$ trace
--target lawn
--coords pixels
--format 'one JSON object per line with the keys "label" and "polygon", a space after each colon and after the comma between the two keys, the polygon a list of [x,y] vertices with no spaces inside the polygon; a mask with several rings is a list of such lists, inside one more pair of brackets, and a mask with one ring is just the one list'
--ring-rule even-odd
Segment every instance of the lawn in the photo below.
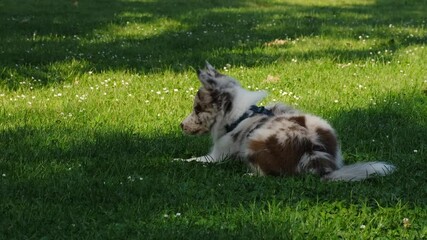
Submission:
{"label": "lawn", "polygon": [[[308,0],[175,0],[93,0],[89,1],[23,0],[0,0],[0,239],[325,239],[427,239],[427,2],[414,0]],[[390,176],[355,183],[323,182],[314,176],[290,177],[250,177],[244,164],[231,160],[217,164],[176,162],[171,159],[203,155],[209,151],[209,136],[186,136],[179,129],[180,122],[191,110],[193,97],[199,86],[195,70],[204,66],[205,59],[224,73],[239,79],[245,88],[267,90],[270,94],[260,105],[275,101],[284,102],[327,119],[338,131],[346,162],[382,160],[395,164],[398,170]]]}

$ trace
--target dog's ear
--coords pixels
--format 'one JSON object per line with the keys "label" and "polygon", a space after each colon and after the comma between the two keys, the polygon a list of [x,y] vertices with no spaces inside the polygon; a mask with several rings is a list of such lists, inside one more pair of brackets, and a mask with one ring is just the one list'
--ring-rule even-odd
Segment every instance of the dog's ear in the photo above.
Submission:
{"label": "dog's ear", "polygon": [[206,61],[206,65],[207,73],[208,71],[210,75],[217,77],[222,76],[222,74],[217,71],[208,61]]}
{"label": "dog's ear", "polygon": [[213,77],[218,78],[225,76],[225,75],[222,74],[215,69],[210,63],[206,61],[205,64],[206,62],[206,71],[209,75]]}
{"label": "dog's ear", "polygon": [[220,80],[217,78],[219,78],[225,75],[218,72],[212,65],[207,62],[206,63],[206,69],[204,70],[198,70],[197,73],[199,79],[205,88],[209,90],[212,90],[217,88]]}
{"label": "dog's ear", "polygon": [[217,88],[218,84],[217,79],[216,81],[215,77],[211,76],[207,70],[198,70],[197,73],[199,79],[203,86],[208,90],[212,90]]}

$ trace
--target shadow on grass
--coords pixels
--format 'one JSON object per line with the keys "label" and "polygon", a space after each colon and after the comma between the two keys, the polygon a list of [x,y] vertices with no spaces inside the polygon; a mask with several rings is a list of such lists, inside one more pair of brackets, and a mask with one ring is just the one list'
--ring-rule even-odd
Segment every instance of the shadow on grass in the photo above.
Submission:
{"label": "shadow on grass", "polygon": [[[191,66],[198,66],[207,59],[220,65],[228,64],[252,66],[289,60],[296,57],[301,61],[322,58],[330,58],[338,62],[363,61],[369,59],[371,51],[388,49],[394,51],[412,44],[419,44],[427,42],[426,36],[411,36],[405,28],[417,28],[424,24],[427,6],[417,1],[385,1],[379,0],[372,4],[333,6],[322,5],[312,6],[287,3],[263,3],[251,0],[227,1],[177,1],[171,2],[166,0],[146,1],[54,1],[44,0],[33,2],[17,3],[11,0],[0,2],[1,43],[0,48],[0,79],[8,86],[13,89],[19,86],[19,81],[31,79],[44,85],[73,79],[89,71],[99,72],[111,70],[136,71],[144,73],[169,69],[179,71],[187,69]],[[332,41],[349,39],[353,40],[362,36],[376,42],[372,49],[354,49],[350,44],[344,48],[334,48],[290,53],[293,47],[289,44],[269,51],[263,48],[264,43],[277,39],[292,39],[317,36]],[[395,31],[394,26],[399,26],[403,30]],[[388,56],[386,60],[390,60],[393,56]],[[399,14],[394,13],[398,7]]]}
{"label": "shadow on grass", "polygon": [[[231,161],[219,164],[204,164],[171,161],[175,158],[186,158],[196,155],[204,155],[209,149],[209,140],[205,137],[186,137],[177,132],[169,135],[155,134],[146,137],[137,132],[123,132],[108,128],[71,130],[58,123],[50,126],[36,127],[30,125],[0,131],[0,157],[1,169],[9,177],[3,179],[2,189],[5,197],[11,199],[23,197],[27,199],[40,198],[39,193],[53,195],[47,199],[61,201],[63,194],[77,194],[70,201],[78,199],[89,202],[96,198],[95,205],[101,197],[112,204],[120,199],[109,198],[111,188],[97,191],[104,181],[112,181],[117,188],[120,181],[137,185],[129,185],[129,191],[121,193],[124,201],[134,201],[147,198],[162,207],[167,206],[204,205],[206,200],[211,204],[226,202],[236,206],[256,200],[280,199],[290,204],[295,204],[304,199],[315,202],[343,201],[349,203],[363,199],[373,200],[383,205],[400,201],[416,204],[426,204],[427,192],[419,187],[419,183],[425,181],[426,172],[423,160],[419,155],[426,151],[427,123],[415,122],[419,115],[427,114],[419,107],[427,105],[425,95],[411,96],[400,95],[391,97],[384,102],[368,108],[336,113],[332,120],[343,142],[343,151],[348,163],[360,161],[385,160],[397,165],[398,171],[391,176],[362,183],[324,183],[313,177],[277,178],[272,177],[260,178],[242,177],[248,170],[242,163]],[[137,184],[133,180],[141,178],[145,180]],[[49,190],[49,185],[53,185],[56,191]],[[86,189],[85,185],[92,186]]]}
{"label": "shadow on grass", "polygon": [[[368,108],[337,113],[332,120],[340,135],[344,145],[343,150],[348,162],[376,160],[378,156],[397,165],[398,169],[393,175],[357,183],[326,183],[313,176],[281,178],[244,176],[248,169],[242,163],[230,161],[219,164],[205,164],[170,161],[175,157],[185,158],[194,155],[202,155],[208,151],[209,140],[203,137],[185,137],[179,133],[145,135],[136,132],[116,131],[112,128],[71,130],[60,124],[35,128],[30,124],[18,128],[0,131],[0,154],[1,184],[3,217],[0,223],[5,237],[17,236],[17,231],[24,236],[59,236],[73,234],[89,234],[102,223],[103,229],[97,229],[99,234],[119,237],[125,234],[137,235],[162,232],[161,236],[183,236],[188,233],[194,236],[235,236],[237,230],[250,227],[245,233],[259,234],[277,224],[264,219],[262,213],[268,213],[272,208],[312,208],[335,203],[343,207],[351,205],[373,209],[401,204],[408,208],[427,206],[427,190],[420,184],[426,181],[427,174],[424,159],[412,151],[417,148],[420,155],[426,151],[427,123],[413,120],[420,119],[417,114],[427,114],[421,108],[427,101],[423,95],[407,96],[403,95],[390,97],[387,101]],[[291,224],[284,222],[282,226],[287,234],[291,232]],[[181,212],[184,216],[182,222],[173,216]],[[251,225],[254,219],[268,225]],[[197,222],[186,222],[185,214]],[[242,216],[242,212],[255,215]],[[271,234],[283,235],[272,230]],[[27,226],[23,232],[20,226]]]}

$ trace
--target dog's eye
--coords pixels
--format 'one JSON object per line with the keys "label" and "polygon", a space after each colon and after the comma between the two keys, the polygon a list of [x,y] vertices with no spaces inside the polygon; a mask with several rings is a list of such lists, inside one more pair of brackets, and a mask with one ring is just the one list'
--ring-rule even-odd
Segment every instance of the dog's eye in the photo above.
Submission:
{"label": "dog's eye", "polygon": [[197,115],[202,112],[202,107],[200,105],[196,105],[194,108],[194,111],[196,115]]}
{"label": "dog's eye", "polygon": [[194,112],[197,116],[198,115],[202,113],[204,112],[202,111],[195,110]]}

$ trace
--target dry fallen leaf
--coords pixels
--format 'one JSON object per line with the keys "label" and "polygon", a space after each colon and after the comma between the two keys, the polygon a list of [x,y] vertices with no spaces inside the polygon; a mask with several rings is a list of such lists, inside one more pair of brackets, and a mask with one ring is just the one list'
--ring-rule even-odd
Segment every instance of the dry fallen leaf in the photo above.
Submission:
{"label": "dry fallen leaf", "polygon": [[267,78],[262,82],[269,83],[276,83],[280,81],[280,78],[278,76],[268,75]]}
{"label": "dry fallen leaf", "polygon": [[349,63],[345,64],[338,64],[338,67],[343,68],[344,68],[348,67],[352,65],[352,63]]}
{"label": "dry fallen leaf", "polygon": [[266,46],[279,46],[287,44],[288,41],[286,40],[280,39],[276,39],[270,42],[265,43]]}

